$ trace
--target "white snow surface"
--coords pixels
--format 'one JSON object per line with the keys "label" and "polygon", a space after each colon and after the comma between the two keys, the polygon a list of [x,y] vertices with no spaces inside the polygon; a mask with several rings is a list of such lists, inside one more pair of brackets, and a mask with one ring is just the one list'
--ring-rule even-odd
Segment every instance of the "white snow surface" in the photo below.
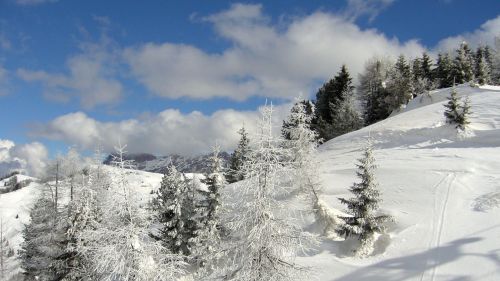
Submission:
{"label": "white snow surface", "polygon": [[321,177],[324,190],[322,200],[329,203],[332,208],[345,210],[336,198],[352,196],[346,190],[356,179],[354,166],[368,137],[374,140],[374,154],[378,168],[375,173],[382,193],[381,211],[394,217],[396,221],[389,225],[387,233],[380,236],[376,243],[374,255],[364,259],[354,258],[350,252],[349,243],[341,241],[324,240],[320,249],[305,257],[301,257],[298,261],[316,268],[317,278],[322,281],[406,281],[442,280],[455,281],[480,280],[500,280],[500,87],[472,88],[466,85],[456,87],[460,97],[467,95],[471,98],[472,113],[470,129],[467,133],[458,135],[453,126],[445,124],[444,105],[451,89],[443,89],[431,92],[430,96],[418,97],[410,102],[404,110],[383,121],[332,140],[322,146],[319,153]]}
{"label": "white snow surface", "polygon": [[[329,281],[445,281],[500,280],[500,87],[491,86],[475,88],[465,85],[456,87],[460,96],[468,95],[471,99],[472,111],[470,130],[465,134],[458,135],[453,126],[445,124],[443,105],[451,89],[443,89],[431,92],[429,96],[418,97],[409,103],[406,108],[387,119],[359,130],[334,139],[321,146],[318,154],[320,165],[318,169],[323,187],[322,202],[330,207],[332,214],[339,214],[346,210],[337,198],[351,196],[347,189],[357,179],[355,165],[369,136],[374,140],[374,154],[378,168],[375,173],[382,195],[381,212],[392,215],[396,220],[389,224],[387,232],[378,237],[373,255],[366,258],[354,258],[351,253],[353,243],[332,237],[323,239],[319,247],[300,256],[296,262],[313,267],[310,280]],[[22,224],[29,220],[29,210],[37,196],[39,184],[33,183],[27,187],[14,192],[0,195],[0,213],[8,226],[7,237],[17,249],[21,240]],[[149,200],[151,190],[158,188],[163,175],[139,171],[127,171],[128,184],[141,190],[144,202]],[[318,231],[310,216],[304,221],[304,228],[313,231]]]}

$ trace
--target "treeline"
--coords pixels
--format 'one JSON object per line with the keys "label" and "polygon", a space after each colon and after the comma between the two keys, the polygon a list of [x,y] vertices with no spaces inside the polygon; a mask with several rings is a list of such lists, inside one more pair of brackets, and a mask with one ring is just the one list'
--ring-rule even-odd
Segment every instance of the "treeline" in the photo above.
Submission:
{"label": "treeline", "polygon": [[[342,66],[338,73],[321,87],[316,94],[316,99],[311,101],[306,100],[302,101],[311,117],[311,126],[318,136],[320,142],[325,142],[335,137],[387,118],[393,111],[398,110],[415,97],[435,89],[450,87],[455,84],[472,83],[476,85],[492,84],[496,85],[500,84],[500,38],[495,49],[488,46],[480,46],[473,50],[464,41],[452,54],[446,53],[439,53],[436,62],[425,52],[422,56],[410,60],[401,54],[394,63],[388,58],[374,58],[366,62],[363,72],[359,74],[359,86],[355,88],[352,81],[352,77],[348,70],[346,64]],[[293,126],[288,121],[284,121],[283,128]]]}

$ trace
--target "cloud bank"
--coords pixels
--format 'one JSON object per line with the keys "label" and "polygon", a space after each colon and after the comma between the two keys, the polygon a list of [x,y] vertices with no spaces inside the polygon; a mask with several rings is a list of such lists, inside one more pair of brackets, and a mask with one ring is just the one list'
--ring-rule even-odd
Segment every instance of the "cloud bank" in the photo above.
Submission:
{"label": "cloud bank", "polygon": [[4,175],[14,170],[20,170],[32,176],[40,176],[44,170],[48,156],[48,151],[44,145],[38,142],[34,142],[26,144],[18,145],[11,141],[10,140],[0,139],[0,175]]}

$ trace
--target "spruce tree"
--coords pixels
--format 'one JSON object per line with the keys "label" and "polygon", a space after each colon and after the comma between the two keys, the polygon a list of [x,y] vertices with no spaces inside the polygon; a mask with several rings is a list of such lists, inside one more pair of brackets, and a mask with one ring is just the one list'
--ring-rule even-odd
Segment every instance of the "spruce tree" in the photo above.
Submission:
{"label": "spruce tree", "polygon": [[389,106],[391,112],[394,110],[398,110],[401,106],[406,105],[408,101],[412,99],[414,92],[412,80],[412,76],[411,69],[404,56],[400,55],[397,60],[394,66],[390,72],[387,87],[389,94],[386,100]]}
{"label": "spruce tree", "polygon": [[160,233],[158,237],[168,249],[174,253],[181,253],[185,255],[189,255],[191,251],[192,241],[193,236],[190,228],[194,222],[194,218],[186,218],[186,215],[191,214],[193,210],[192,201],[189,185],[182,173],[178,172],[174,165],[170,165],[167,170],[162,179],[160,187],[155,193],[152,203],[153,209],[157,215],[157,219],[161,226]]}
{"label": "spruce tree", "polygon": [[386,215],[378,215],[377,213],[381,199],[374,173],[376,167],[373,155],[373,149],[370,142],[365,149],[362,158],[358,160],[357,169],[358,167],[357,175],[362,182],[352,184],[354,185],[348,190],[355,196],[349,199],[340,198],[341,203],[346,205],[350,216],[340,217],[345,223],[338,230],[338,234],[345,237],[353,236],[357,237],[360,242],[360,246],[355,252],[357,256],[365,256],[370,254],[373,250],[374,234],[383,232],[385,228],[384,223],[391,219]]}
{"label": "spruce tree", "polygon": [[339,132],[335,132],[335,128],[332,126],[342,104],[346,98],[350,98],[353,94],[354,87],[352,84],[352,80],[346,66],[342,65],[341,69],[334,78],[324,85],[317,93],[315,106],[316,106],[314,125],[321,140],[326,141],[340,134]]}
{"label": "spruce tree", "polygon": [[289,140],[291,139],[290,130],[300,125],[301,120],[296,119],[296,113],[301,112],[303,108],[305,110],[305,114],[309,116],[309,118],[307,118],[307,122],[306,126],[312,129],[312,123],[315,110],[315,104],[308,100],[303,100],[295,103],[291,110],[291,114],[289,116],[287,120],[283,120],[282,130],[281,131],[283,138]]}
{"label": "spruce tree", "polygon": [[202,197],[197,208],[198,224],[194,241],[195,245],[193,253],[195,258],[203,266],[200,271],[200,275],[205,276],[212,273],[218,261],[222,256],[221,247],[223,232],[223,228],[220,216],[222,207],[221,191],[225,184],[225,179],[222,172],[222,161],[219,156],[220,148],[217,144],[213,149],[213,153],[210,162],[210,172],[206,174],[202,182],[207,186],[207,191],[199,189]]}
{"label": "spruce tree", "polygon": [[453,64],[453,69],[452,74],[454,78],[456,83],[461,84],[469,82],[474,79],[474,62],[472,52],[468,46],[467,42],[462,42],[460,46],[456,51],[456,55]]}
{"label": "spruce tree", "polygon": [[422,76],[423,78],[428,80],[430,83],[431,84],[434,82],[433,69],[432,70],[433,64],[432,60],[430,57],[425,51],[422,55],[421,66]]}
{"label": "spruce tree", "polygon": [[375,59],[367,62],[363,73],[359,75],[360,85],[358,88],[358,94],[361,98],[363,102],[364,112],[364,124],[369,125],[389,117],[390,112],[386,103],[385,100],[387,93],[386,89],[384,85],[387,78],[389,69],[391,66],[387,60]]}
{"label": "spruce tree", "polygon": [[244,176],[241,170],[244,164],[248,157],[250,151],[250,147],[249,145],[250,141],[247,132],[243,126],[237,133],[241,136],[239,141],[238,146],[231,155],[229,162],[229,168],[226,174],[226,179],[228,183],[233,183],[244,179]]}
{"label": "spruce tree", "polygon": [[470,123],[470,116],[471,112],[470,108],[471,108],[469,95],[467,96],[464,101],[461,107],[461,111],[458,119],[458,123],[457,125],[458,129],[462,130],[462,131],[466,130],[468,126]]}
{"label": "spruce tree", "polygon": [[481,46],[480,45],[477,49],[475,59],[475,76],[476,82],[480,85],[489,84],[491,81],[491,72],[490,65],[487,60],[486,53],[486,48]]}
{"label": "spruce tree", "polygon": [[459,101],[455,87],[453,87],[451,91],[450,97],[447,98],[449,102],[444,105],[445,109],[444,115],[446,118],[446,123],[449,124],[456,124],[458,129],[460,118],[461,112]]}
{"label": "spruce tree", "polygon": [[448,53],[439,53],[438,56],[437,62],[437,66],[435,70],[435,77],[436,77],[439,88],[445,88],[453,86],[454,81],[453,76],[453,64]]}
{"label": "spruce tree", "polygon": [[332,122],[332,131],[330,135],[332,138],[338,136],[357,130],[363,127],[363,121],[359,113],[354,106],[354,102],[352,96],[348,96],[336,106],[331,105],[334,107],[333,111],[336,112]]}

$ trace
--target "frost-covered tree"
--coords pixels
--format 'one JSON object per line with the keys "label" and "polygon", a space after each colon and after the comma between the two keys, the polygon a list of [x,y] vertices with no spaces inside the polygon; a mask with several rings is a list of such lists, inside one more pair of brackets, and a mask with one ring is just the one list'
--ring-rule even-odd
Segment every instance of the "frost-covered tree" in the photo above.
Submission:
{"label": "frost-covered tree", "polygon": [[342,132],[338,132],[335,126],[342,127],[334,122],[338,122],[337,114],[345,114],[345,111],[341,111],[350,103],[343,103],[346,99],[350,99],[353,95],[354,87],[352,84],[352,79],[345,65],[343,65],[335,77],[325,84],[323,86],[316,95],[315,112],[314,127],[319,137],[322,141],[326,141],[343,133]]}
{"label": "frost-covered tree", "polygon": [[4,223],[2,214],[0,212],[0,280],[8,280],[8,278],[7,274],[10,268],[9,269],[8,264],[14,257],[14,250],[12,249],[6,236],[6,229]]}
{"label": "frost-covered tree", "polygon": [[413,86],[412,79],[411,69],[404,56],[400,55],[397,60],[394,66],[389,73],[389,76],[387,84],[387,89],[389,93],[385,100],[389,107],[389,111],[398,110],[401,106],[406,105],[408,101],[412,99],[414,92]]}
{"label": "frost-covered tree", "polygon": [[238,132],[240,138],[238,146],[235,150],[231,155],[230,159],[229,168],[226,174],[226,179],[228,183],[236,182],[244,179],[244,176],[241,170],[243,165],[247,159],[250,149],[250,140],[246,131],[243,126]]}
{"label": "frost-covered tree", "polygon": [[492,83],[495,85],[500,85],[500,36],[495,37],[495,38],[493,50],[491,52],[489,60],[491,64],[491,75]]}
{"label": "frost-covered tree", "polygon": [[198,190],[202,198],[199,202],[197,208],[198,220],[198,224],[195,237],[193,240],[195,244],[193,254],[202,268],[199,275],[204,275],[212,273],[217,265],[219,259],[223,257],[222,250],[223,225],[221,220],[222,202],[221,192],[225,184],[225,179],[223,173],[222,160],[219,155],[220,153],[220,147],[216,144],[213,149],[213,153],[210,159],[210,172],[206,174],[202,181],[206,186],[206,190]]}
{"label": "frost-covered tree", "polygon": [[491,81],[491,73],[490,64],[488,61],[486,48],[480,45],[477,49],[475,59],[475,76],[476,82],[480,85],[489,84]]}
{"label": "frost-covered tree", "polygon": [[292,114],[289,116],[287,120],[283,120],[282,130],[281,131],[283,138],[290,140],[291,138],[290,134],[290,130],[295,127],[299,126],[299,123],[303,120],[296,120],[294,113],[296,113],[305,109],[305,114],[308,115],[307,122],[307,126],[311,129],[313,125],[312,123],[315,112],[315,107],[314,103],[308,100],[302,100],[296,102],[292,108],[291,111]]}
{"label": "frost-covered tree", "polygon": [[124,159],[125,151],[125,146],[118,145],[114,162],[118,169],[113,173],[115,178],[111,185],[100,196],[99,208],[102,212],[102,217],[96,227],[86,228],[81,235],[86,241],[87,246],[81,248],[81,253],[87,261],[91,261],[90,267],[92,271],[89,280],[174,280],[184,273],[184,263],[179,255],[173,254],[159,242],[150,236],[152,214],[148,211],[145,200],[128,184],[125,168],[131,164]]}
{"label": "frost-covered tree", "polygon": [[374,172],[376,168],[372,145],[370,142],[364,150],[363,157],[358,160],[357,169],[357,175],[361,181],[352,185],[349,190],[355,197],[348,199],[340,198],[341,203],[346,205],[349,216],[340,217],[345,223],[338,230],[338,234],[345,237],[354,236],[360,241],[360,245],[355,252],[357,256],[365,256],[370,254],[373,250],[374,234],[382,232],[385,230],[384,223],[390,220],[390,216],[377,214],[381,200],[378,185],[376,182]]}
{"label": "frost-covered tree", "polygon": [[70,200],[72,201],[74,197],[74,190],[76,182],[75,182],[77,177],[81,172],[83,167],[82,162],[78,153],[75,148],[70,148],[67,153],[62,159],[61,164],[62,173],[64,177],[68,179],[68,183],[70,186]]}
{"label": "frost-covered tree", "polygon": [[363,103],[364,111],[364,120],[365,124],[369,125],[388,117],[390,113],[388,106],[385,101],[385,99],[388,93],[385,86],[389,71],[392,66],[391,62],[387,59],[376,59],[369,60],[365,65],[365,68],[362,74],[359,75],[360,86],[358,88],[358,95],[360,96]]}
{"label": "frost-covered tree", "polygon": [[455,125],[457,129],[465,130],[467,126],[470,122],[469,121],[470,113],[471,115],[470,108],[470,101],[468,97],[466,99],[461,105],[456,89],[452,87],[451,93],[449,98],[448,96],[448,103],[444,104],[445,110],[444,115],[446,118],[446,123]]}
{"label": "frost-covered tree", "polygon": [[336,105],[334,110],[335,114],[331,127],[332,129],[331,134],[329,134],[329,138],[331,138],[345,134],[359,129],[363,127],[363,121],[359,113],[354,105],[354,101],[352,95],[345,97],[343,101]]}
{"label": "frost-covered tree", "polygon": [[469,82],[474,79],[474,61],[472,53],[466,42],[462,42],[458,49],[456,51],[456,55],[453,62],[453,67],[452,74],[454,79],[456,83],[461,84]]}
{"label": "frost-covered tree", "polygon": [[23,229],[23,235],[24,241],[21,245],[21,249],[19,253],[21,261],[21,266],[24,271],[26,280],[59,280],[67,274],[68,270],[66,263],[66,254],[67,240],[66,236],[67,224],[66,219],[63,213],[55,209],[54,202],[51,197],[51,193],[45,190],[40,197],[35,203],[30,214],[31,219],[29,224]]}
{"label": "frost-covered tree", "polygon": [[282,140],[273,136],[272,129],[272,107],[267,106],[262,109],[262,119],[260,123],[260,132],[256,139],[256,145],[244,167],[246,181],[242,181],[235,194],[233,209],[230,215],[228,226],[231,233],[231,251],[227,251],[228,258],[222,266],[216,273],[220,273],[223,280],[250,280],[254,281],[287,280],[305,280],[303,268],[296,264],[294,260],[298,252],[306,243],[308,237],[291,217],[290,210],[283,198],[291,191],[282,185],[283,181],[288,182],[292,178],[283,171],[290,166],[282,161],[284,150],[281,146]]}
{"label": "frost-covered tree", "polygon": [[439,88],[444,88],[453,86],[454,82],[453,73],[453,63],[448,53],[439,53],[436,65],[437,65],[435,69],[435,75],[437,82]]}
{"label": "frost-covered tree", "polygon": [[194,208],[192,194],[190,190],[190,185],[183,174],[177,171],[174,165],[170,165],[167,169],[167,171],[163,177],[160,187],[155,193],[152,203],[153,209],[156,215],[157,219],[161,226],[160,232],[157,236],[164,246],[174,253],[181,253],[188,256],[191,252],[196,222],[194,216]]}

